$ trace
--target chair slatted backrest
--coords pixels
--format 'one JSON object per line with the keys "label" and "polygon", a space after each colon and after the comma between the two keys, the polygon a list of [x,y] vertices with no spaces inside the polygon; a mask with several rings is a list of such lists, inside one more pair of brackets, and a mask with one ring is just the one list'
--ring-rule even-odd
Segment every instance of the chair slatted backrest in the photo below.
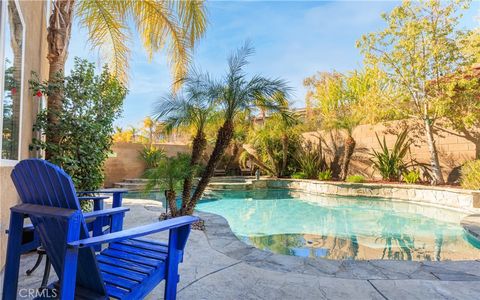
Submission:
{"label": "chair slatted backrest", "polygon": [[[57,166],[41,159],[28,159],[22,161],[17,164],[12,172],[11,176],[18,193],[23,203],[71,209],[80,211],[80,206],[74,186],[70,176]],[[30,215],[30,218],[35,228],[57,274],[61,279],[66,249],[67,233],[68,224],[60,218]],[[96,259],[95,254],[92,248],[83,248],[79,250],[77,271],[76,284],[103,295],[107,295]],[[80,231],[80,239],[89,237],[85,221],[82,216],[82,223]]]}

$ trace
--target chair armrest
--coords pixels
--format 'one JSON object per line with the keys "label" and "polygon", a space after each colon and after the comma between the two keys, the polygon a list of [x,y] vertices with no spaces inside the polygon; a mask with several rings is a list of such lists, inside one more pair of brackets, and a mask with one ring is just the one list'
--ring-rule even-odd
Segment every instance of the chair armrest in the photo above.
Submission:
{"label": "chair armrest", "polygon": [[123,193],[128,193],[128,190],[126,189],[99,189],[101,190],[91,191],[77,191],[77,194],[96,194],[101,193],[106,194]]}
{"label": "chair armrest", "polygon": [[189,216],[183,216],[181,217],[175,218],[147,225],[137,227],[117,232],[112,233],[90,238],[80,240],[68,243],[68,246],[76,248],[90,247],[95,245],[114,242],[123,240],[147,235],[162,231],[178,228],[187,225],[189,225],[199,220],[199,217]]}
{"label": "chair armrest", "polygon": [[109,199],[111,197],[105,196],[81,196],[77,198],[80,200],[92,200],[96,201]]}
{"label": "chair armrest", "polygon": [[113,208],[100,210],[91,212],[84,213],[83,215],[85,219],[95,218],[103,216],[106,216],[113,215],[126,212],[130,210],[130,208],[122,207],[116,207],[118,208]]}
{"label": "chair armrest", "polygon": [[19,213],[36,215],[54,217],[61,217],[68,218],[77,213],[81,212],[78,210],[63,208],[47,206],[42,205],[30,204],[21,204],[11,207],[11,211]]}

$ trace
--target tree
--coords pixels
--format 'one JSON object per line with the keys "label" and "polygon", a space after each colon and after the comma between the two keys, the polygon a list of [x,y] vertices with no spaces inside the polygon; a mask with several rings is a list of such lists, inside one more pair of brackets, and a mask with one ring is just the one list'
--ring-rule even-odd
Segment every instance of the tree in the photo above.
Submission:
{"label": "tree", "polygon": [[[438,125],[434,128],[441,131],[446,131],[466,139],[475,144],[475,158],[480,160],[480,73],[478,69],[464,68],[463,70],[459,70],[454,74],[445,78],[446,82],[446,89],[445,94],[438,98],[438,105],[443,110],[439,112],[440,116],[446,119],[447,122],[440,121]],[[447,128],[452,128],[456,132],[450,132]]]}
{"label": "tree", "polygon": [[356,142],[353,136],[353,132],[356,127],[370,116],[368,101],[373,98],[382,98],[385,91],[386,87],[381,81],[377,80],[378,70],[374,69],[366,69],[352,72],[345,75],[337,72],[329,73],[320,73],[305,80],[304,82],[307,87],[314,104],[323,128],[328,131],[336,130],[340,130],[345,132],[343,156],[340,171],[340,179],[345,180],[346,176],[347,178],[350,161],[355,149]]}
{"label": "tree", "polygon": [[138,134],[139,134],[139,130],[135,127],[131,125],[130,125],[128,130],[130,137],[131,135],[131,140],[133,143],[137,142]]}
{"label": "tree", "polygon": [[385,72],[387,78],[398,90],[401,96],[392,100],[392,105],[406,117],[418,120],[423,124],[423,133],[430,152],[430,161],[434,182],[438,184],[444,183],[433,129],[440,115],[442,108],[438,101],[439,97],[445,94],[446,85],[442,79],[464,65],[470,63],[471,57],[462,52],[458,40],[461,35],[455,28],[461,15],[458,10],[468,8],[468,2],[462,1],[449,2],[445,4],[439,1],[432,1],[420,2],[406,1],[383,17],[387,23],[387,27],[380,32],[364,35],[357,45],[365,57],[365,61],[367,65],[377,66]]}
{"label": "tree", "polygon": [[[53,91],[61,90],[63,97],[62,101],[64,108],[57,116],[58,122],[55,127],[59,140],[58,144],[47,140],[34,138],[30,147],[33,151],[42,149],[51,153],[51,162],[61,167],[70,175],[78,190],[92,191],[101,187],[104,177],[103,165],[109,154],[113,139],[114,130],[113,122],[120,115],[127,90],[117,78],[111,75],[108,68],[104,68],[100,75],[95,75],[95,68],[93,64],[76,57],[75,63],[70,75],[66,77],[62,85],[53,85],[48,82],[30,81],[30,87],[33,92],[40,90],[48,96]],[[53,125],[47,120],[50,108],[39,112],[33,129],[43,134],[51,130]]]}
{"label": "tree", "polygon": [[253,48],[247,43],[228,58],[228,71],[221,81],[217,82],[213,81],[207,82],[209,97],[220,110],[222,114],[223,124],[218,130],[216,137],[215,144],[204,171],[195,191],[190,200],[187,211],[192,212],[196,204],[201,197],[211,178],[214,174],[215,169],[224,154],[232,139],[234,132],[234,122],[235,118],[239,113],[244,111],[251,112],[260,107],[268,111],[285,112],[288,106],[287,98],[289,89],[285,81],[278,79],[271,79],[259,75],[255,75],[249,79],[243,68],[248,64],[247,58],[253,54]]}
{"label": "tree", "polygon": [[[206,24],[204,1],[191,0],[179,1],[136,0],[114,1],[86,0],[54,0],[53,5],[53,10],[49,20],[47,39],[48,43],[49,77],[50,84],[63,82],[65,64],[67,57],[73,19],[76,14],[80,25],[88,29],[90,43],[94,49],[98,49],[102,56],[108,63],[114,75],[125,83],[127,78],[128,60],[130,51],[128,46],[132,33],[128,28],[133,24],[141,39],[146,50],[150,57],[166,47],[175,79],[185,75],[195,42],[205,33]],[[52,129],[46,133],[48,142],[59,143],[59,137],[55,128],[59,121],[58,115],[63,108],[62,102],[63,96],[62,91],[58,90],[50,94],[48,98],[49,115],[48,122],[53,124]],[[46,152],[47,159],[51,158],[51,153]]]}
{"label": "tree", "polygon": [[154,136],[155,122],[151,119],[152,118],[148,116],[144,118],[143,123],[143,131],[146,133],[147,141],[149,148],[151,148],[154,141]]}
{"label": "tree", "polygon": [[[193,68],[189,75],[183,79],[184,83],[184,87],[181,93],[171,93],[159,100],[154,113],[156,119],[164,118],[164,122],[165,130],[169,133],[181,127],[191,127],[194,132],[192,142],[192,150],[189,165],[190,169],[198,169],[202,156],[207,145],[207,141],[205,131],[207,125],[214,115],[214,111],[212,103],[208,97],[208,88],[205,84],[209,80],[207,75],[198,73]],[[190,214],[194,211],[189,204],[193,183],[193,177],[194,173],[191,173],[184,178],[183,185],[181,215]]]}

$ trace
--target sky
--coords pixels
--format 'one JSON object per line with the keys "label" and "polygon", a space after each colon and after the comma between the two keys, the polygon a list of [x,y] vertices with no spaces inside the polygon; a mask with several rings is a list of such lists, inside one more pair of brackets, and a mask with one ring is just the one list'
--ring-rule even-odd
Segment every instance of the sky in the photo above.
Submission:
{"label": "sky", "polygon": [[[344,72],[360,67],[363,59],[354,44],[363,34],[382,30],[385,24],[381,17],[381,13],[388,12],[400,2],[394,1],[261,1],[211,1],[206,3],[208,14],[208,26],[205,37],[198,42],[194,51],[193,62],[195,66],[207,71],[215,77],[223,75],[226,69],[226,59],[231,52],[249,40],[255,48],[255,53],[250,59],[250,63],[246,69],[249,74],[260,74],[264,76],[285,79],[293,89],[292,103],[294,107],[304,107],[306,90],[303,86],[303,79],[314,74],[318,71],[336,71]],[[152,108],[162,95],[167,94],[171,87],[171,74],[164,55],[161,53],[149,60],[138,39],[133,41],[128,84],[129,93],[125,99],[122,117],[115,122],[117,126],[126,127],[130,125],[139,126],[143,118],[152,114]],[[71,68],[74,56],[79,56],[101,65],[95,51],[91,51],[87,41],[86,31],[74,24],[66,69]],[[465,29],[479,26],[480,2],[474,2],[469,10],[465,13],[460,26]]]}

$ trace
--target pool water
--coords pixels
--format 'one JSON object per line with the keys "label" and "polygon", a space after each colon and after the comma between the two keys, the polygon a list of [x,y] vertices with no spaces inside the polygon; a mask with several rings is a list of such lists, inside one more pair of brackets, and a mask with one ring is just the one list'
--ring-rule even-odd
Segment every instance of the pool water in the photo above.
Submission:
{"label": "pool water", "polygon": [[255,190],[253,191],[229,191],[212,193],[197,205],[197,210],[218,214],[226,218],[234,234],[243,241],[258,248],[281,254],[308,257],[321,257],[332,259],[366,260],[373,259],[396,260],[463,260],[480,258],[479,244],[469,239],[459,222],[466,214],[441,208],[398,201],[374,198],[325,196],[305,194],[287,190]]}

